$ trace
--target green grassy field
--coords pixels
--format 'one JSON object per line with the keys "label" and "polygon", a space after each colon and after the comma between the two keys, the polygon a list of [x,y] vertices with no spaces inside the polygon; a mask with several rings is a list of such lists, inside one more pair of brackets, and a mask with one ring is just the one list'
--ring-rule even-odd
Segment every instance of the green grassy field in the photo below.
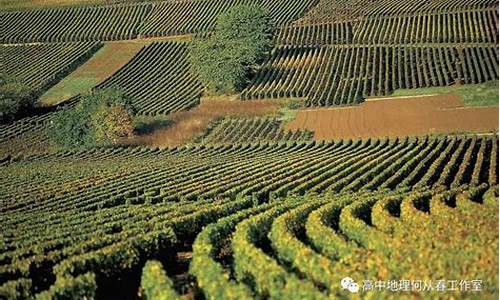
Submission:
{"label": "green grassy field", "polygon": [[400,89],[393,92],[392,96],[411,96],[435,94],[458,93],[466,106],[497,106],[499,102],[499,85],[498,81],[490,81],[482,84],[457,85],[444,87],[421,88],[415,89]]}
{"label": "green grassy field", "polygon": [[55,105],[81,93],[85,93],[95,86],[102,82],[117,71],[126,64],[129,60],[133,58],[147,42],[117,42],[115,43],[108,43],[98,51],[85,63],[41,96],[40,101],[41,105]]}

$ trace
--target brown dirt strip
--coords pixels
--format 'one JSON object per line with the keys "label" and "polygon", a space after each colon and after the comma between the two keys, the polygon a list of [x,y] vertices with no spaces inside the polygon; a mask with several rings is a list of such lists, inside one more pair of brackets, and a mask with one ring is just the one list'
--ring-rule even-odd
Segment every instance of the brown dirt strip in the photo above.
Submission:
{"label": "brown dirt strip", "polygon": [[435,134],[464,133],[477,132],[481,133],[488,132],[497,132],[499,119],[498,107],[465,107],[457,94],[452,94],[400,99],[388,99],[373,101],[368,101],[358,106],[337,108],[302,110],[298,112],[295,119],[287,124],[286,129],[294,130],[299,129],[308,129],[314,131],[315,140],[349,138],[389,137]]}

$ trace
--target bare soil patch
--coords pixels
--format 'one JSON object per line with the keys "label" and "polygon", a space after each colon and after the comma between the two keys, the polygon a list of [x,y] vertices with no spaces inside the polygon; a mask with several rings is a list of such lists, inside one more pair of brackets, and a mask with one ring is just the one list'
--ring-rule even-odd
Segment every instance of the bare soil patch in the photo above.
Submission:
{"label": "bare soil patch", "polygon": [[413,98],[395,99],[386,99],[374,101],[368,101],[358,106],[338,108],[306,110],[302,110],[297,113],[295,120],[288,123],[286,127],[291,130],[302,129],[308,129],[314,131],[314,138],[318,140],[329,139],[383,137],[410,136],[432,134],[463,133],[475,132],[480,133],[498,131],[498,107],[465,107],[459,96],[455,94],[447,94]]}

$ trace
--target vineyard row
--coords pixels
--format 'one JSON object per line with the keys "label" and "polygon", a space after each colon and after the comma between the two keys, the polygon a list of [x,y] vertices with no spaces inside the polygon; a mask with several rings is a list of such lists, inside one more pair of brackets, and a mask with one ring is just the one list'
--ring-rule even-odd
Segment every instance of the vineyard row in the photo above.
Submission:
{"label": "vineyard row", "polygon": [[443,45],[422,46],[414,45],[372,45],[305,47],[279,47],[274,50],[270,58],[260,69],[249,86],[241,94],[241,99],[257,99],[291,97],[305,98],[308,106],[346,105],[360,102],[368,96],[386,95],[396,89],[402,89],[449,85],[457,83],[465,84],[480,83],[492,80],[498,80],[498,47],[493,45]]}
{"label": "vineyard row", "polygon": [[411,44],[434,43],[487,43],[498,44],[498,6],[485,9],[463,10],[446,13],[441,12],[409,15],[400,15],[385,17],[370,17],[352,21],[315,24],[300,24],[281,27],[276,37],[276,43],[282,45],[295,45],[310,46],[344,44]]}
{"label": "vineyard row", "polygon": [[498,6],[498,0],[445,0],[423,1],[386,0],[378,1],[353,0],[320,0],[317,5],[307,12],[305,16],[296,22],[299,24],[319,24],[326,23],[358,20],[363,18],[382,17],[389,17],[397,15],[422,14],[443,13],[454,12],[458,10],[469,9],[478,9],[489,8]]}
{"label": "vineyard row", "polygon": [[239,4],[256,4],[264,6],[268,9],[275,24],[279,26],[289,23],[298,18],[316,2],[314,0],[300,1],[289,1],[281,0],[277,1],[263,0],[228,0],[220,1],[198,0],[191,0],[187,1],[161,1],[95,6],[84,6],[50,9],[43,9],[9,12],[0,12],[0,23],[9,25],[0,27],[0,43],[9,43],[53,42],[119,40],[132,39],[139,37],[174,35],[207,32],[214,29],[216,17],[221,13]]}
{"label": "vineyard row", "polygon": [[85,42],[83,43],[70,43],[48,44],[5,46],[0,46],[0,73],[1,73],[20,81],[29,87],[36,96],[40,95],[50,87],[56,83],[84,62],[100,48],[101,44],[97,42]]}
{"label": "vineyard row", "polygon": [[[21,213],[9,212],[1,216],[3,225],[0,262],[0,294],[8,298],[19,299],[35,296],[39,299],[51,299],[61,297],[104,297],[111,294],[123,298],[136,294],[139,287],[144,295],[180,299],[180,291],[165,271],[175,264],[175,256],[186,240],[192,240],[192,258],[189,271],[196,279],[196,287],[209,299],[250,299],[268,297],[283,299],[328,299],[334,297],[347,297],[349,292],[338,284],[346,273],[356,280],[367,279],[390,280],[388,273],[409,278],[416,273],[426,277],[482,279],[482,296],[498,293],[495,263],[498,259],[490,244],[499,240],[491,229],[498,220],[498,189],[481,185],[476,187],[455,189],[451,191],[426,190],[409,193],[361,193],[344,195],[292,197],[269,203],[259,203],[249,196],[233,200],[201,200],[194,202],[170,202],[153,205],[124,205],[92,211],[34,211]],[[112,288],[120,282],[119,278],[128,280],[129,284],[119,290]],[[385,288],[376,295],[393,296],[395,292]],[[416,252],[421,253],[424,260],[407,260]],[[494,263],[490,264],[477,264],[476,256]],[[438,291],[431,291],[432,295],[443,295]]]}
{"label": "vineyard row", "polygon": [[309,140],[313,137],[313,133],[306,130],[286,131],[282,129],[282,123],[279,119],[273,118],[254,118],[252,119],[226,119],[222,120],[212,127],[206,135],[206,136],[201,139],[201,142],[206,144],[223,143],[236,143],[253,142],[276,141],[302,141]]}
{"label": "vineyard row", "polygon": [[155,203],[184,200],[206,199],[215,197],[232,198],[242,195],[253,195],[259,199],[272,199],[289,195],[312,193],[338,193],[365,190],[405,190],[432,187],[457,187],[467,184],[477,185],[482,183],[497,184],[498,158],[497,138],[481,138],[450,137],[446,138],[415,138],[368,140],[348,140],[333,142],[295,142],[277,143],[267,142],[257,143],[202,145],[166,150],[157,150],[145,148],[116,148],[60,152],[53,154],[37,155],[23,159],[18,162],[7,162],[1,175],[3,190],[0,196],[3,212],[43,211],[92,210],[124,204]]}
{"label": "vineyard row", "polygon": [[100,89],[112,87],[118,87],[132,98],[132,103],[138,114],[149,115],[167,114],[172,112],[189,109],[199,103],[202,92],[202,84],[192,72],[188,59],[188,44],[181,42],[156,42],[145,47],[125,66],[96,88]]}

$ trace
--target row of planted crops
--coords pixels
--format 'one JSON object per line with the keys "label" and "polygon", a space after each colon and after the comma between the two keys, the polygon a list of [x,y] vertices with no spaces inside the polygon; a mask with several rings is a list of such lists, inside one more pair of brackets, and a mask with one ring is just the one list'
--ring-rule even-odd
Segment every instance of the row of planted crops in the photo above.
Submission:
{"label": "row of planted crops", "polygon": [[[61,209],[67,207],[89,210],[123,204],[164,202],[215,198],[233,198],[239,195],[255,195],[258,199],[276,198],[294,194],[354,192],[360,190],[403,190],[427,187],[443,188],[485,183],[492,185],[497,184],[498,156],[498,141],[496,137],[435,137],[358,140],[322,141],[261,142],[233,144],[196,145],[165,150],[136,147],[97,148],[92,150],[65,151],[52,154],[37,154],[16,159],[2,158],[5,171],[2,175],[2,211],[22,211]],[[27,185],[34,188],[26,190]]]}
{"label": "row of planted crops", "polygon": [[298,18],[313,5],[314,1],[299,1],[239,0],[209,1],[205,0],[169,1],[156,1],[107,5],[82,6],[48,9],[41,9],[18,11],[0,11],[0,19],[3,24],[8,24],[0,29],[0,42],[5,43],[60,42],[117,40],[132,39],[139,37],[149,37],[186,34],[206,32],[213,30],[216,18],[219,14],[234,6],[243,4],[262,5],[268,9],[275,24],[280,25],[286,24]]}
{"label": "row of planted crops", "polygon": [[[307,21],[314,8],[302,19],[293,23],[311,4],[258,3],[269,6],[278,25],[275,48],[268,59],[260,66],[250,83],[241,93],[241,99],[302,98],[306,106],[328,106],[356,104],[371,96],[390,95],[395,89],[403,89],[481,83],[498,79],[498,7],[487,1],[469,1],[444,7],[442,2],[430,7],[412,2],[400,8],[400,14],[389,15],[382,10],[377,13],[366,11],[360,17],[347,19],[342,18],[316,23]],[[189,64],[187,42],[157,42],[146,46],[124,67],[96,88],[118,86],[133,98],[138,113],[146,115],[162,115],[191,108],[199,103],[203,90],[200,82],[193,73]],[[78,37],[71,39],[55,39],[49,41],[79,41],[74,43],[31,44],[2,46],[0,52],[7,62],[1,66],[6,74],[21,78],[41,93],[85,60],[99,48],[99,44],[81,42],[89,39]],[[60,9],[61,15],[53,10],[14,12],[5,12],[3,15],[35,13],[42,15],[53,13],[57,21],[69,10],[103,10],[113,8],[182,5],[187,5],[183,12],[198,11],[193,18],[179,18],[175,10],[165,8],[156,19],[186,27],[193,22],[201,27],[185,32],[205,32],[214,26],[215,16],[233,5],[251,3],[234,1],[218,3],[210,1],[184,1],[180,2],[160,2]],[[168,26],[151,35],[160,36],[181,34]],[[72,32],[69,28],[64,31],[42,27],[50,32]],[[20,66],[15,57],[26,57]],[[79,27],[94,23],[77,22]],[[21,32],[20,37],[32,36],[27,32]],[[203,9],[204,5],[214,5],[213,9]],[[328,4],[332,7],[341,4],[334,1]],[[326,1],[320,1],[316,7],[324,6]],[[36,22],[37,18],[19,18]],[[89,40],[107,40],[104,36]],[[284,14],[287,21],[280,22]],[[386,7],[393,3],[387,0]],[[118,18],[120,13],[112,13]]]}
{"label": "row of planted crops", "polygon": [[[241,299],[264,298],[291,299],[323,299],[348,296],[349,291],[342,288],[341,279],[351,277],[360,285],[362,296],[396,298],[423,293],[427,296],[490,297],[498,293],[498,279],[495,266],[498,262],[498,233],[490,229],[498,223],[498,193],[496,188],[483,184],[479,186],[463,186],[447,191],[423,188],[412,192],[368,192],[297,196],[272,199],[260,199],[254,196],[241,196],[234,199],[199,199],[195,201],[170,201],[154,204],[139,203],[79,209],[59,199],[59,206],[22,212],[9,209],[2,213],[3,232],[1,238],[0,295],[12,299],[36,298],[47,299],[109,297],[132,298],[139,293],[149,299],[176,299],[182,294],[200,294],[209,299]],[[388,282],[398,280],[424,280],[435,287],[430,291],[396,282],[396,291]],[[178,253],[190,253],[189,268],[179,270]],[[179,271],[189,274],[189,283],[179,282]],[[459,280],[470,282],[463,288],[451,289]],[[366,282],[384,282],[375,287]]]}

